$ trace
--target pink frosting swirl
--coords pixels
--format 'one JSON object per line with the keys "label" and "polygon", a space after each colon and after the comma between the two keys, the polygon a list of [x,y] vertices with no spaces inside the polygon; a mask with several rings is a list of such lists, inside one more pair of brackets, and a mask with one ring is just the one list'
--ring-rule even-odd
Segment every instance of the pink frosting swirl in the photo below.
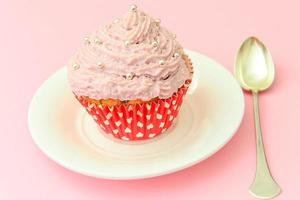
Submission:
{"label": "pink frosting swirl", "polygon": [[174,35],[165,28],[160,25],[160,20],[155,20],[140,10],[133,8],[122,18],[116,20],[101,30],[85,38],[85,43],[72,58],[68,65],[68,77],[70,85],[74,93],[78,96],[87,96],[94,99],[106,99],[133,100],[140,99],[145,101],[157,97],[164,99],[169,97],[181,87],[187,80],[191,78],[191,73],[182,58],[182,48],[176,39]]}

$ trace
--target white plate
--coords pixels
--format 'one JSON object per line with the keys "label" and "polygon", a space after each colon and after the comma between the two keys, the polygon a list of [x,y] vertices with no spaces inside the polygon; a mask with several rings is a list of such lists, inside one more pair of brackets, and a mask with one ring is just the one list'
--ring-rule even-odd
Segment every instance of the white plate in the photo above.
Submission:
{"label": "white plate", "polygon": [[66,68],[61,69],[49,78],[39,89],[34,96],[30,105],[28,118],[29,128],[33,139],[39,148],[50,158],[61,165],[73,171],[90,176],[111,179],[136,179],[157,176],[177,171],[193,165],[210,156],[226,144],[233,136],[240,124],[244,111],[244,96],[238,84],[232,75],[223,66],[208,58],[195,52],[186,50],[192,60],[195,70],[192,84],[186,97],[176,124],[165,134],[158,138],[148,142],[134,144],[122,143],[114,141],[100,133],[95,123],[73,96],[67,83]]}

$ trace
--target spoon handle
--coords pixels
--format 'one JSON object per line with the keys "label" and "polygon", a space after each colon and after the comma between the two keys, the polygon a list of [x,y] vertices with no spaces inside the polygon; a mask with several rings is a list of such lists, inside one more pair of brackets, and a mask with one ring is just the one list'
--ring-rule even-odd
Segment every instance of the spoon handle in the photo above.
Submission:
{"label": "spoon handle", "polygon": [[272,177],[272,176],[269,169],[264,150],[262,135],[261,127],[260,124],[259,107],[258,96],[258,92],[254,91],[252,92],[253,98],[253,105],[255,122],[256,136],[256,152],[257,156],[256,167],[256,173],[255,178],[249,190],[250,193],[257,198],[268,199],[272,198],[280,194],[281,190],[279,186]]}

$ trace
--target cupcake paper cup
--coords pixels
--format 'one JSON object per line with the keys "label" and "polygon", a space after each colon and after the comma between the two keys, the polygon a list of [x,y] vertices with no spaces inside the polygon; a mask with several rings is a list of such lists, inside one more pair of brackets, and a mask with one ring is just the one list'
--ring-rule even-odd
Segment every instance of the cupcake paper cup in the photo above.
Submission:
{"label": "cupcake paper cup", "polygon": [[151,101],[133,105],[104,106],[100,104],[90,103],[80,97],[76,96],[76,97],[82,105],[106,134],[109,134],[118,139],[126,141],[130,141],[145,140],[153,138],[163,133],[171,126],[173,121],[177,117],[183,101],[183,98],[187,91],[190,81],[187,81],[185,85],[178,90],[179,91],[167,99],[160,99],[156,101]]}

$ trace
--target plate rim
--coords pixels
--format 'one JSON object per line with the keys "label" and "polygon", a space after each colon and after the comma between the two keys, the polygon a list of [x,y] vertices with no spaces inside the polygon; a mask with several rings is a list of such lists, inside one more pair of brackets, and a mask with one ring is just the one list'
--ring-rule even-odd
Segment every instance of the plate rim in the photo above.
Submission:
{"label": "plate rim", "polygon": [[[186,163],[173,167],[171,169],[145,175],[138,175],[140,174],[127,176],[126,175],[122,176],[107,176],[103,174],[101,175],[93,173],[90,173],[77,167],[73,167],[60,161],[60,159],[57,159],[49,153],[46,149],[42,147],[34,136],[32,129],[31,115],[31,111],[33,106],[33,100],[37,94],[44,85],[52,76],[65,68],[65,66],[57,70],[49,76],[43,82],[38,88],[33,95],[29,105],[27,117],[27,122],[30,134],[35,144],[38,148],[40,150],[51,160],[63,167],[73,172],[81,174],[87,176],[97,178],[113,180],[134,180],[150,178],[157,177],[177,172],[188,168],[197,164],[206,159],[210,157],[216,153],[226,145],[233,137],[237,132],[241,124],[244,117],[245,111],[245,99],[243,91],[237,81],[235,83],[239,89],[239,93],[242,95],[240,119],[232,129],[232,133],[228,133],[228,137],[225,139],[211,151],[203,156],[195,156]],[[195,54],[213,63],[218,68],[222,70],[234,79],[235,79],[231,72],[221,64],[213,59],[203,54],[193,50],[185,49],[188,55],[191,54]]]}

